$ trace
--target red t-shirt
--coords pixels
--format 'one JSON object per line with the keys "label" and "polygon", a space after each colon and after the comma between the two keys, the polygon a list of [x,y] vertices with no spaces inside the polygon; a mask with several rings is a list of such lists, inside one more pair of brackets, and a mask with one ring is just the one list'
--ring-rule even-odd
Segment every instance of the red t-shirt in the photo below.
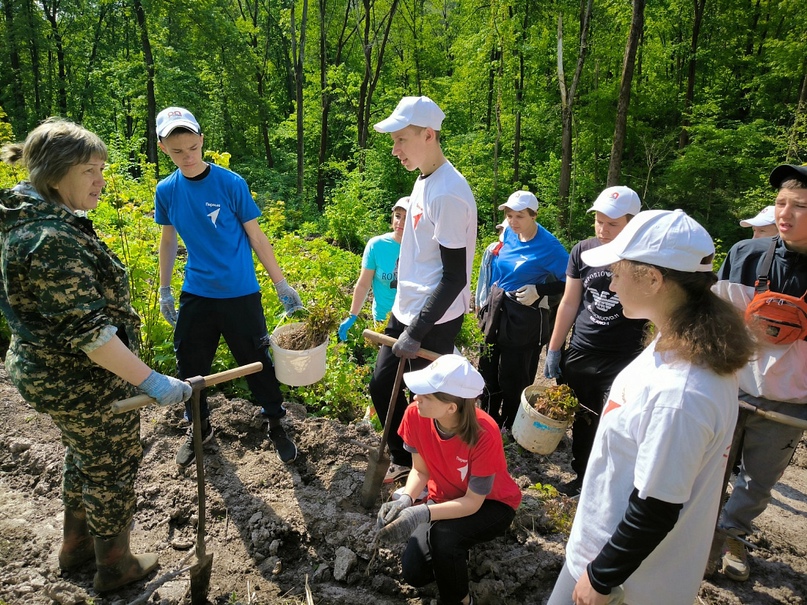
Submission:
{"label": "red t-shirt", "polygon": [[430,476],[428,484],[429,498],[439,503],[460,498],[466,494],[470,475],[478,477],[494,476],[493,488],[485,498],[502,502],[517,510],[522,498],[520,489],[508,473],[500,431],[495,421],[483,410],[476,408],[476,413],[480,428],[479,440],[472,448],[455,435],[445,440],[439,435],[433,419],[421,417],[415,404],[407,408],[398,432],[405,443],[416,449],[426,464]]}

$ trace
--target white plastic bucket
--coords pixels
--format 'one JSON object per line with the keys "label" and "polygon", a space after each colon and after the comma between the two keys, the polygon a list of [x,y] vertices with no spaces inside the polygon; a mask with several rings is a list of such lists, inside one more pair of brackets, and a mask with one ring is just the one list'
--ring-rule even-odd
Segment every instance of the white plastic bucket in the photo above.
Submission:
{"label": "white plastic bucket", "polygon": [[533,406],[536,398],[547,387],[536,385],[526,387],[522,394],[521,401],[512,429],[513,436],[520,445],[531,452],[544,455],[551,454],[557,447],[565,433],[570,423],[554,420],[536,411]]}
{"label": "white plastic bucket", "polygon": [[273,356],[276,377],[280,383],[290,386],[306,386],[319,381],[324,377],[326,370],[326,355],[328,340],[312,349],[297,351],[281,348],[276,341],[278,336],[301,325],[301,321],[277,326],[270,337],[270,344]]}

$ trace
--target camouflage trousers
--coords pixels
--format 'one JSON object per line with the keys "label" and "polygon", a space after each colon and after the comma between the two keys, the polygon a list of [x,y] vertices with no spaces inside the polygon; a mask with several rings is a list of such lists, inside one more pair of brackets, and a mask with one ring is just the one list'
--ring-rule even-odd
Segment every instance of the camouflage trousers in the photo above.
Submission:
{"label": "camouflage trousers", "polygon": [[[134,387],[98,366],[81,380],[75,374],[62,381],[56,379],[52,372],[41,368],[34,368],[18,359],[6,359],[9,375],[27,402],[39,412],[48,414],[60,430],[65,452],[63,471],[62,498],[66,508],[86,511],[89,530],[93,536],[108,539],[118,535],[131,524],[136,506],[134,485],[142,453],[140,438],[140,415],[138,411],[116,415],[112,413],[110,403],[134,395]],[[25,379],[17,380],[21,369],[25,369]]]}

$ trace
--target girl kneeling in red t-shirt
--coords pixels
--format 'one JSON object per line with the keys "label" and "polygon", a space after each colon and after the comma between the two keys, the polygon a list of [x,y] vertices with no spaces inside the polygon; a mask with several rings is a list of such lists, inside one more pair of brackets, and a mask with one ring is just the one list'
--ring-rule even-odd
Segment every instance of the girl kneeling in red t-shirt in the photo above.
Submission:
{"label": "girl kneeling in red t-shirt", "polygon": [[[392,544],[409,538],[402,560],[403,575],[406,582],[418,588],[436,580],[442,604],[450,605],[474,603],[468,589],[467,551],[473,545],[489,541],[504,534],[514,517],[521,500],[520,490],[508,473],[499,426],[491,417],[475,405],[485,385],[482,377],[464,357],[452,354],[442,356],[424,369],[404,374],[404,381],[414,396],[415,405],[408,406],[399,430],[407,450],[412,453],[413,463],[403,494],[399,499],[384,503],[378,514],[378,543]],[[427,485],[429,497],[425,503],[413,506],[413,500]]]}

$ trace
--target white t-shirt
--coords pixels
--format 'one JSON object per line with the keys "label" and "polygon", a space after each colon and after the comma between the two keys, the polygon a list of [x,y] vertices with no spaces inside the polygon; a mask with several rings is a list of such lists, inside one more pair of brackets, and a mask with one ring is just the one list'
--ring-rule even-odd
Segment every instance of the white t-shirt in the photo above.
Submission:
{"label": "white t-shirt", "polygon": [[667,502],[684,504],[673,529],[624,584],[626,602],[678,605],[691,605],[695,600],[706,564],[716,522],[724,472],[738,411],[736,375],[720,376],[705,368],[669,359],[655,352],[655,341],[616,377],[602,414],[585,475],[583,486],[566,553],[569,571],[578,579],[607,542],[624,516],[632,489],[637,488],[641,498],[651,497]]}
{"label": "white t-shirt", "polygon": [[418,177],[412,192],[401,245],[398,275],[398,286],[392,313],[405,325],[411,325],[440,281],[443,269],[439,246],[454,249],[465,248],[467,282],[460,295],[456,298],[443,316],[436,323],[444,323],[467,313],[470,300],[470,280],[477,233],[477,212],[474,198],[465,178],[447,161],[427,178]]}

